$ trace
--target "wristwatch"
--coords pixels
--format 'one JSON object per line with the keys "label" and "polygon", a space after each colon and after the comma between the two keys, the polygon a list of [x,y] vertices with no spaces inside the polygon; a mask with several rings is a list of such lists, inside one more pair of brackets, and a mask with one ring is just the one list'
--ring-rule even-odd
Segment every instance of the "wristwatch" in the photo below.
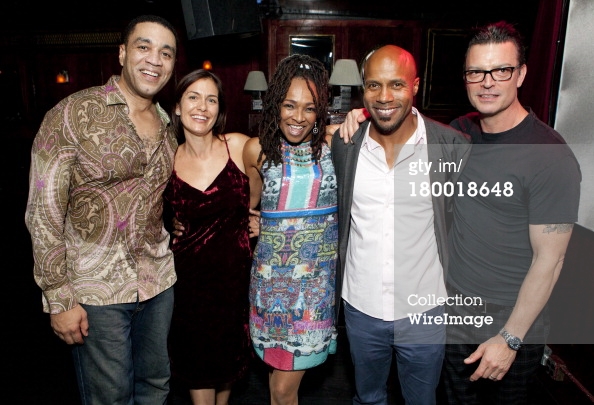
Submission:
{"label": "wristwatch", "polygon": [[516,351],[519,350],[522,344],[523,343],[521,339],[517,337],[512,335],[503,328],[502,328],[499,333],[505,340],[509,347],[511,349]]}

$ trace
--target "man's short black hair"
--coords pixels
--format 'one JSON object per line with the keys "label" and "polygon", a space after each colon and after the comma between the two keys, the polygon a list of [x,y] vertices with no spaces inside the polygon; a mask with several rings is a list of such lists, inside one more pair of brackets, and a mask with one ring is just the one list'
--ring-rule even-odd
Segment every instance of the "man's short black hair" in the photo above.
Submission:
{"label": "man's short black hair", "polygon": [[126,27],[122,32],[121,37],[121,43],[126,45],[128,41],[131,34],[139,23],[150,22],[159,24],[168,29],[173,33],[176,42],[175,46],[177,47],[179,40],[177,32],[174,26],[167,20],[162,17],[154,15],[142,15],[137,17],[130,21]]}
{"label": "man's short black hair", "polygon": [[519,33],[513,25],[504,21],[498,21],[500,22],[493,23],[477,28],[474,32],[472,37],[469,42],[468,49],[475,45],[493,44],[491,43],[499,44],[507,42],[512,42],[516,47],[518,55],[518,64],[523,66],[526,62],[525,46],[522,35]]}

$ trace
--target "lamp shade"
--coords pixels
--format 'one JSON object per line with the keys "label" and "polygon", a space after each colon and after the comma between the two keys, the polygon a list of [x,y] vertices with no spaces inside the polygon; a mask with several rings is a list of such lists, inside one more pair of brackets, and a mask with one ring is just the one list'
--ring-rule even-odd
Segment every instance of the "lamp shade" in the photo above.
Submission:
{"label": "lamp shade", "polygon": [[268,88],[266,80],[263,71],[249,71],[244,87],[244,91],[266,91]]}
{"label": "lamp shade", "polygon": [[329,82],[330,85],[345,86],[358,86],[362,85],[361,77],[360,76],[356,61],[352,59],[338,59],[335,64]]}

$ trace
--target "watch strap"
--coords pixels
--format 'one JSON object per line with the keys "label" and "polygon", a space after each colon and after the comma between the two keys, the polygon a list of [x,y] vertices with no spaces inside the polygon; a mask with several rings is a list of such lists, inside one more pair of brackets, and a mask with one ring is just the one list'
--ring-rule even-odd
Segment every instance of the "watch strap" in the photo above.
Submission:
{"label": "watch strap", "polygon": [[504,339],[508,345],[511,349],[516,351],[519,350],[523,342],[520,338],[510,334],[510,333],[505,330],[505,328],[502,328],[499,333]]}

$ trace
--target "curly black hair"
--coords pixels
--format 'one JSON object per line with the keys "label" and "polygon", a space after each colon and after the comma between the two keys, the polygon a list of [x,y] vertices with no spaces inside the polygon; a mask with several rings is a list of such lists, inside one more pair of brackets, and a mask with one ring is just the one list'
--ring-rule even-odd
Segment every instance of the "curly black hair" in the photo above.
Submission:
{"label": "curly black hair", "polygon": [[281,163],[282,158],[281,147],[282,132],[279,128],[280,112],[280,106],[286,96],[293,78],[300,77],[305,79],[313,97],[316,108],[316,121],[318,132],[312,134],[311,143],[313,158],[317,162],[321,155],[322,145],[325,141],[325,132],[328,97],[328,74],[323,64],[318,60],[310,56],[296,54],[283,59],[279,64],[276,71],[270,81],[268,90],[263,97],[263,116],[259,126],[259,138],[262,150],[257,161],[261,161],[263,154],[267,163],[276,165]]}

